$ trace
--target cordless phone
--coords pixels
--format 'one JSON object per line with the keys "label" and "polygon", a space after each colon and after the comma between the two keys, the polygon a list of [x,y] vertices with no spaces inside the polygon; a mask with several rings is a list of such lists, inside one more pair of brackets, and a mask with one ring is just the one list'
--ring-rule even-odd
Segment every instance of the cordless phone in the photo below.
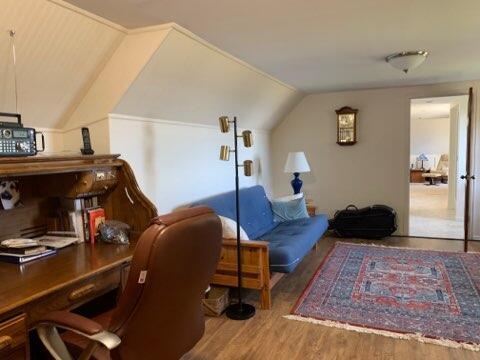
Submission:
{"label": "cordless phone", "polygon": [[91,143],[90,138],[89,129],[85,127],[84,126],[81,130],[82,132],[83,146],[85,146],[81,149],[81,153],[84,155],[92,155],[94,154],[94,150],[91,147]]}

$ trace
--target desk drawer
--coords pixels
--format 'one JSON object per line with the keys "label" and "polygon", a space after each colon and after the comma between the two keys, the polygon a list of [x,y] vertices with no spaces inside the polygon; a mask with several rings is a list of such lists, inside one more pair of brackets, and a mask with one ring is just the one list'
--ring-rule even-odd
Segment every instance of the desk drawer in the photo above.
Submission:
{"label": "desk drawer", "polygon": [[30,328],[40,318],[47,313],[58,310],[67,310],[75,308],[107,292],[120,286],[121,276],[121,270],[118,268],[108,272],[102,273],[81,281],[74,283],[67,287],[47,296],[32,304],[29,308],[29,320]]}
{"label": "desk drawer", "polygon": [[0,359],[26,359],[27,355],[27,340],[26,315],[21,315],[4,322],[0,324]]}

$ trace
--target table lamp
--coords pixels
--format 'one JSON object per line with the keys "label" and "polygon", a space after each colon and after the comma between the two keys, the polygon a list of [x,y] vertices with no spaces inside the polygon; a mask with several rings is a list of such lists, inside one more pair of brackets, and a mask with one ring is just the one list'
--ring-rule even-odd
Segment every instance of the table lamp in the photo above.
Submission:
{"label": "table lamp", "polygon": [[310,168],[304,152],[290,152],[288,155],[284,170],[285,173],[293,173],[294,178],[291,182],[292,187],[294,191],[294,194],[299,194],[303,183],[299,177],[300,173],[310,172]]}
{"label": "table lamp", "polygon": [[419,161],[421,161],[422,165],[421,164],[421,169],[419,170],[425,170],[424,167],[424,161],[428,161],[428,157],[424,154],[423,153],[419,155],[416,160]]}

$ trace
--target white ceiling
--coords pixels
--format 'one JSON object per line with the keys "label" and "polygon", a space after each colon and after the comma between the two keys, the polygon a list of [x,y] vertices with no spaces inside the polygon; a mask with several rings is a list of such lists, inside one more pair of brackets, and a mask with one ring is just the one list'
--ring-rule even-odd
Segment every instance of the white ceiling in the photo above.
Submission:
{"label": "white ceiling", "polygon": [[430,119],[445,118],[449,118],[450,114],[450,107],[451,107],[450,103],[412,103],[411,108],[411,118],[416,119]]}
{"label": "white ceiling", "polygon": [[[338,0],[334,1],[302,0],[295,1],[277,0],[240,1],[234,0],[206,0],[202,1],[176,0],[66,0],[73,4],[129,28],[174,22],[185,27],[213,44],[268,73],[306,92],[409,85],[476,79],[480,79],[480,49],[478,45],[480,0],[405,0],[401,1],[385,0]],[[426,49],[432,54],[421,67],[406,75],[384,63],[385,56],[398,51]]]}
{"label": "white ceiling", "polygon": [[464,95],[458,96],[436,97],[431,98],[413,99],[411,101],[411,119],[423,119],[427,120],[429,119],[446,118],[450,118],[450,109],[454,106],[460,104],[461,101],[468,101],[468,96]]}

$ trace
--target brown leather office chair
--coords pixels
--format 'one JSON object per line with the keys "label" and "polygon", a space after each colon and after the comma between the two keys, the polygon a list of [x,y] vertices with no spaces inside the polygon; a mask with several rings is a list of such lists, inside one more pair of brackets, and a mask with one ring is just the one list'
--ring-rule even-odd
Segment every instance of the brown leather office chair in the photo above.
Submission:
{"label": "brown leather office chair", "polygon": [[[163,360],[178,359],[192,348],[202,337],[204,330],[204,317],[201,305],[201,300],[215,271],[219,258],[222,234],[221,223],[213,211],[205,207],[196,207],[156,218],[138,240],[126,286],[114,310],[91,320],[67,311],[53,312],[41,319],[36,326],[40,338],[54,358],[65,360],[72,359],[69,351],[82,351],[81,359],[87,359],[92,356],[98,359],[159,359]],[[56,328],[69,330],[60,337]]]}

